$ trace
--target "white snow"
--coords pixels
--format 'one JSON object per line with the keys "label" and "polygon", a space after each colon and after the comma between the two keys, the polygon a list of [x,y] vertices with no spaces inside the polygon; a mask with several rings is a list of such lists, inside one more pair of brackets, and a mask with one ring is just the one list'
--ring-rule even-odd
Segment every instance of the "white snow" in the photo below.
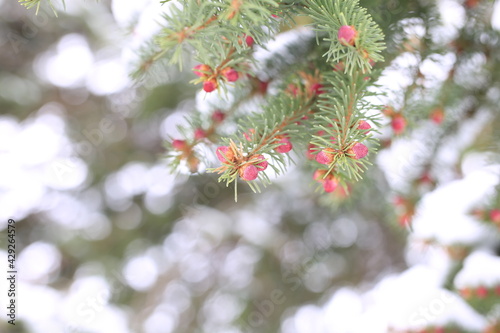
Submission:
{"label": "white snow", "polygon": [[475,312],[457,295],[440,287],[442,283],[442,275],[435,270],[423,265],[417,265],[400,274],[386,277],[381,281],[369,292],[361,293],[349,287],[339,289],[322,309],[311,305],[307,305],[299,309],[294,317],[294,329],[290,332],[303,333],[317,332],[326,333],[385,333],[392,329],[402,330],[423,328],[427,326],[438,326],[453,322],[467,329],[477,331],[484,329],[487,324],[486,319]]}
{"label": "white snow", "polygon": [[468,256],[465,261],[463,269],[458,273],[455,279],[455,285],[457,289],[462,289],[468,287],[474,287],[484,286],[488,288],[495,287],[500,285],[500,257],[493,255],[493,254],[481,251],[476,251]]}
{"label": "white snow", "polygon": [[434,191],[424,196],[418,209],[413,223],[414,233],[416,237],[436,239],[440,244],[464,244],[473,245],[488,239],[493,240],[499,236],[491,232],[490,228],[480,223],[470,215],[471,211],[491,195],[494,191],[494,187],[499,181],[499,167],[486,167],[472,172],[464,178],[450,182],[439,187]]}

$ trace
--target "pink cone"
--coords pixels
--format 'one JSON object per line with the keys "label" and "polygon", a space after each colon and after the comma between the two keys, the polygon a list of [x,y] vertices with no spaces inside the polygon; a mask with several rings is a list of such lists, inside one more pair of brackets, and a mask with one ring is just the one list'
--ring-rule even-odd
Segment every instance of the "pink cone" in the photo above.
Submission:
{"label": "pink cone", "polygon": [[208,80],[210,81],[205,81],[203,84],[203,90],[208,93],[213,91],[217,89],[217,81],[213,80]]}
{"label": "pink cone", "polygon": [[247,35],[245,38],[245,40],[246,44],[250,47],[252,47],[254,43],[254,41],[253,37]]}
{"label": "pink cone", "polygon": [[327,165],[331,164],[334,158],[334,156],[332,151],[333,150],[329,148],[319,152],[316,156],[316,161],[319,163]]}
{"label": "pink cone", "polygon": [[245,39],[245,43],[247,43],[248,47],[252,47],[254,42],[253,37],[251,36],[246,36]]}
{"label": "pink cone", "polygon": [[490,212],[490,218],[492,222],[496,223],[500,223],[500,209],[492,209]]}
{"label": "pink cone", "polygon": [[281,139],[277,142],[283,144],[281,145],[274,149],[279,153],[287,153],[292,150],[293,146],[289,139],[287,138],[283,138]]}
{"label": "pink cone", "polygon": [[196,140],[200,140],[201,139],[206,138],[206,132],[201,128],[197,128],[194,133],[194,137]]}
{"label": "pink cone", "polygon": [[226,146],[221,146],[216,149],[216,153],[217,157],[221,162],[226,163],[234,158],[234,153],[230,147]]}
{"label": "pink cone", "polygon": [[430,117],[430,118],[434,123],[438,124],[438,125],[442,123],[444,119],[444,113],[443,109],[439,108],[436,109],[431,112]]}
{"label": "pink cone", "polygon": [[337,187],[339,182],[334,179],[325,179],[323,182],[323,187],[325,191],[325,192],[330,193],[334,191]]}
{"label": "pink cone", "polygon": [[358,124],[358,129],[363,130],[367,130],[371,129],[371,125],[367,122],[364,120],[360,120],[360,122]]}
{"label": "pink cone", "polygon": [[262,81],[258,80],[258,91],[263,95],[267,93],[267,91],[269,83],[268,81]]}
{"label": "pink cone", "polygon": [[364,144],[357,142],[359,143],[354,144],[349,150],[348,153],[355,156],[350,156],[355,159],[360,159],[365,157],[368,153],[368,149]]}
{"label": "pink cone", "polygon": [[393,118],[391,124],[392,130],[393,128],[394,133],[398,135],[404,132],[406,127],[406,120],[402,115],[398,114],[396,114]]}
{"label": "pink cone", "polygon": [[247,164],[242,167],[239,172],[240,176],[243,180],[248,181],[254,180],[258,177],[258,173],[259,171],[257,167],[255,165]]}
{"label": "pink cone", "polygon": [[263,161],[255,165],[257,166],[259,171],[263,171],[268,167],[268,163],[264,156],[262,155],[256,155],[257,159]]}
{"label": "pink cone", "polygon": [[351,46],[355,44],[355,40],[357,36],[357,32],[355,28],[353,26],[349,26],[345,25],[346,26],[341,26],[338,31],[338,36],[339,42],[343,45],[348,46],[346,45],[351,45]]}
{"label": "pink cone", "polygon": [[227,68],[222,71],[222,75],[226,78],[228,82],[234,82],[238,80],[239,76],[239,74],[235,69],[231,68]]}
{"label": "pink cone", "polygon": [[212,119],[215,123],[219,123],[223,121],[224,120],[226,116],[225,113],[220,110],[216,110],[212,115]]}
{"label": "pink cone", "polygon": [[478,298],[483,298],[487,297],[488,293],[488,290],[483,286],[481,286],[476,289],[476,294]]}
{"label": "pink cone", "polygon": [[186,141],[184,140],[180,140],[176,139],[172,141],[172,145],[174,149],[179,150],[183,150],[186,146]]}
{"label": "pink cone", "polygon": [[316,83],[311,86],[311,91],[316,95],[320,95],[324,93],[323,86],[323,85],[319,83]]}
{"label": "pink cone", "polygon": [[195,66],[193,70],[193,73],[198,76],[201,77],[205,76],[208,74],[205,72],[209,72],[211,71],[211,67],[207,65],[203,64],[198,64],[200,65]]}

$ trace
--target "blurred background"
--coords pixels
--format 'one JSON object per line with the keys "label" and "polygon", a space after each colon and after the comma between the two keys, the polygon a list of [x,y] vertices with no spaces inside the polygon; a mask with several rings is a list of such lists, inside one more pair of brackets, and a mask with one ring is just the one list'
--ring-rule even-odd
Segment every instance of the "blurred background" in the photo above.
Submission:
{"label": "blurred background", "polygon": [[[234,190],[218,183],[216,175],[170,170],[164,159],[164,141],[179,134],[175,128],[192,109],[203,104],[198,87],[189,84],[193,73],[170,68],[138,83],[129,77],[139,47],[158,30],[163,8],[155,1],[67,1],[66,10],[59,7],[57,19],[49,6],[42,6],[37,15],[14,1],[0,0],[0,262],[7,267],[7,219],[16,220],[18,310],[16,327],[0,322],[0,332],[143,332],[147,333],[192,332],[236,333],[241,332],[409,332],[416,327],[451,325],[458,332],[500,332],[493,326],[500,316],[500,230],[489,213],[498,205],[498,138],[500,82],[499,52],[500,6],[498,1],[362,1],[386,33],[387,48],[378,87],[386,93],[383,102],[408,111],[409,134],[395,138],[388,118],[380,136],[383,146],[364,180],[353,186],[350,196],[338,191],[329,196],[317,193],[299,163],[259,195],[240,185],[238,202],[234,203]],[[478,300],[459,293],[484,286],[491,293]],[[438,104],[447,111],[443,125],[431,117]],[[7,285],[2,277],[2,310]]]}

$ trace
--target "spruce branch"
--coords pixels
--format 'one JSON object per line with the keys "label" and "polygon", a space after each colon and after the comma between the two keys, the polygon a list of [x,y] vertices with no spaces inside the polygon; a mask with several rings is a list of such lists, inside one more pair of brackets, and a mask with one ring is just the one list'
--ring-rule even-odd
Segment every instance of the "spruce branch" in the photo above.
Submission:
{"label": "spruce branch", "polygon": [[199,112],[195,112],[187,121],[189,126],[182,126],[178,127],[179,131],[183,134],[183,139],[173,139],[164,145],[168,152],[165,157],[169,162],[174,171],[182,162],[187,165],[191,173],[199,172],[198,168],[199,162],[202,157],[197,155],[197,146],[202,144],[211,145],[218,143],[221,139],[220,129],[230,121],[234,114],[242,104],[254,95],[251,93],[240,96],[228,109],[224,110],[217,108],[207,117],[203,117]]}
{"label": "spruce branch", "polygon": [[[251,36],[258,44],[262,44],[269,39],[272,34],[276,32],[279,26],[279,22],[271,17],[273,11],[269,8],[281,9],[280,5],[274,0],[234,0],[214,1],[182,0],[177,3],[169,3],[169,11],[164,16],[164,21],[161,31],[153,38],[154,42],[159,49],[149,60],[154,62],[163,57],[168,58],[171,64],[178,64],[181,69],[183,49],[198,55],[207,54],[206,50],[221,50],[229,43],[236,49],[236,53],[246,52],[247,46],[242,41],[242,36]],[[149,66],[139,65],[140,69],[146,70]]]}
{"label": "spruce branch", "polygon": [[314,115],[314,123],[313,128],[316,134],[312,136],[310,144],[311,153],[318,163],[315,167],[321,172],[322,177],[314,177],[320,182],[328,178],[344,185],[349,181],[362,179],[361,175],[370,163],[365,157],[371,149],[373,153],[378,143],[370,133],[372,129],[370,123],[379,126],[378,114],[368,116],[369,112],[381,108],[366,101],[366,97],[374,94],[367,91],[371,75],[378,73],[366,74],[363,69],[358,69],[350,75],[338,70],[334,70],[324,75],[326,93],[322,95],[318,104],[318,110]]}
{"label": "spruce branch", "polygon": [[[243,120],[240,124],[238,133],[225,140],[228,144],[229,154],[223,156],[228,158],[221,159],[222,166],[207,171],[221,174],[219,181],[224,182],[228,185],[237,180],[241,170],[249,165],[257,165],[262,162],[260,156],[266,156],[266,160],[277,174],[284,172],[289,158],[284,157],[292,148],[292,142],[296,140],[304,140],[308,132],[303,130],[305,125],[304,118],[310,111],[316,100],[315,96],[308,94],[301,94],[295,97],[286,92],[282,92],[276,96],[271,97],[269,104],[265,106],[262,114],[255,113]],[[258,178],[264,186],[271,183],[268,177],[264,172],[258,174]],[[243,177],[254,191],[260,191],[259,184]]]}
{"label": "spruce branch", "polygon": [[[239,90],[248,82],[254,86],[250,94],[260,91],[266,100],[261,109],[240,120],[237,133],[221,141],[226,143],[215,151],[222,165],[208,170],[219,174],[219,180],[227,185],[241,178],[255,191],[260,191],[260,184],[266,186],[271,181],[264,171],[269,165],[278,175],[286,171],[288,163],[293,161],[288,155],[295,142],[300,146],[309,144],[308,158],[314,160],[309,164],[320,171],[322,177],[315,177],[329,193],[334,184],[361,179],[361,175],[370,163],[365,157],[370,151],[374,152],[377,142],[368,129],[378,125],[378,118],[370,113],[378,108],[367,101],[369,82],[377,73],[372,72],[372,66],[382,59],[380,53],[383,48],[383,34],[356,0],[315,1],[231,0],[212,1],[182,0],[166,14],[164,27],[154,40],[156,49],[143,68],[167,56],[171,63],[182,65],[180,54],[186,49],[201,63],[192,70],[199,77],[191,83],[203,83],[203,90],[209,93],[222,90],[227,94],[226,85],[246,76],[234,89]],[[252,44],[255,39],[261,45],[276,34],[280,19],[298,12],[306,13],[314,20],[312,24],[318,35],[318,47],[306,58],[296,59],[295,72],[273,77],[277,84],[277,93],[265,94],[268,82],[258,80],[250,70],[255,67]],[[175,163],[185,160],[193,172],[200,160],[194,155],[194,147],[203,141],[209,143],[217,140],[215,126],[202,127],[198,117],[190,124],[194,128],[195,138],[187,141],[173,140]]]}
{"label": "spruce branch", "polygon": [[[240,77],[244,77],[249,74],[252,50],[250,47],[244,52],[237,53],[236,48],[230,45],[227,45],[211,54],[197,56],[201,62],[201,64],[195,67],[193,71],[200,78],[190,81],[195,84],[202,83],[205,91],[210,92],[222,86],[223,90],[227,93],[226,85],[222,85],[219,83],[232,83],[238,81]],[[209,88],[207,90],[207,84]]]}
{"label": "spruce branch", "polygon": [[[325,53],[328,62],[333,63],[343,62],[345,67],[345,72],[351,74],[356,67],[367,72],[371,70],[370,60],[374,62],[378,62],[384,60],[380,53],[386,47],[383,41],[384,37],[382,31],[367,12],[365,8],[359,7],[359,0],[306,0],[307,7],[306,13],[314,19],[314,29],[319,32],[328,36],[322,39],[330,43],[328,51]],[[355,36],[352,45],[346,45],[338,38],[339,30],[343,27],[350,27],[355,31]]]}

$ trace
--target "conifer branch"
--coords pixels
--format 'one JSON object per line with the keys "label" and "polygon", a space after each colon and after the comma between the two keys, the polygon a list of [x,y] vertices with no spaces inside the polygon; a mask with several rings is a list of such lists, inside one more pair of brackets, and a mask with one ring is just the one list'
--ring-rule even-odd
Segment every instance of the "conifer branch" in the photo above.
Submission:
{"label": "conifer branch", "polygon": [[[252,46],[254,39],[261,44],[277,31],[279,19],[300,11],[313,19],[312,27],[318,32],[318,50],[326,50],[321,60],[321,54],[313,54],[311,59],[301,63],[297,72],[280,79],[280,87],[275,95],[268,96],[262,112],[256,112],[241,120],[238,132],[229,138],[221,140],[227,144],[219,147],[215,153],[223,165],[208,170],[220,174],[219,180],[228,185],[240,178],[248,183],[254,191],[260,191],[259,184],[268,185],[270,181],[264,170],[269,165],[279,174],[285,171],[289,159],[287,153],[291,151],[294,142],[305,144],[309,142],[308,158],[314,160],[309,163],[322,175],[314,178],[329,192],[340,183],[344,185],[349,181],[362,179],[361,175],[370,163],[365,157],[369,151],[374,152],[377,143],[370,132],[371,126],[378,126],[378,117],[367,113],[381,108],[367,103],[367,89],[373,76],[372,67],[376,61],[384,60],[380,54],[384,46],[382,33],[365,9],[361,8],[358,0],[341,1],[337,0],[313,0],[279,2],[271,0],[223,0],[218,2],[190,0],[184,0],[179,7],[172,6],[170,13],[165,15],[166,25],[154,40],[159,50],[149,61],[153,62],[164,57],[169,57],[171,62],[181,65],[180,50],[187,44],[201,64],[193,70],[198,77],[193,83],[203,83],[203,89],[209,93],[221,88],[227,93],[224,82],[235,82],[241,76],[251,77],[250,67],[253,51]],[[178,147],[177,160],[183,159],[196,166],[198,162],[193,162],[193,147],[209,137],[202,140],[195,139],[185,146]],[[202,132],[211,137],[216,129],[211,125]]]}
{"label": "conifer branch", "polygon": [[[208,170],[220,174],[219,181],[223,181],[228,185],[237,179],[238,174],[244,180],[250,181],[258,178],[265,187],[270,181],[265,173],[256,172],[252,180],[244,175],[244,170],[252,166],[258,171],[264,171],[269,164],[277,174],[284,172],[287,160],[285,156],[292,148],[292,142],[296,139],[304,139],[308,132],[303,130],[304,122],[304,117],[308,114],[315,103],[316,97],[312,95],[294,96],[286,92],[273,97],[269,104],[265,107],[263,114],[254,114],[241,122],[239,132],[226,141],[229,145],[218,148],[218,156],[222,163],[220,167]],[[253,191],[260,191],[258,183],[249,183]],[[266,166],[261,166],[264,161]]]}
{"label": "conifer branch", "polygon": [[[315,30],[321,33],[325,33],[327,36],[324,40],[330,43],[328,51],[325,53],[328,62],[333,63],[344,62],[345,72],[351,74],[356,67],[364,71],[371,71],[371,66],[370,61],[377,62],[384,60],[380,53],[385,47],[384,41],[384,36],[381,30],[373,21],[371,17],[364,8],[360,8],[358,0],[307,0],[307,6],[306,13],[314,19],[315,23]],[[347,45],[338,38],[338,34],[340,27],[353,27],[355,34],[353,41]]]}
{"label": "conifer branch", "polygon": [[[214,50],[223,48],[224,44],[229,43],[235,47],[237,54],[245,50],[245,46],[241,42],[242,35],[251,36],[257,43],[261,44],[268,40],[271,34],[277,31],[279,23],[271,17],[275,11],[289,8],[290,4],[279,4],[273,0],[228,0],[213,2],[214,1],[181,0],[178,6],[172,3],[169,7],[169,12],[164,15],[165,24],[161,31],[154,38],[154,42],[161,50],[149,59],[155,61],[162,57],[168,57],[171,64],[178,64],[182,69],[182,51],[184,47],[195,51],[198,55],[205,54],[207,50]],[[146,69],[150,66],[140,65],[139,69]]]}

